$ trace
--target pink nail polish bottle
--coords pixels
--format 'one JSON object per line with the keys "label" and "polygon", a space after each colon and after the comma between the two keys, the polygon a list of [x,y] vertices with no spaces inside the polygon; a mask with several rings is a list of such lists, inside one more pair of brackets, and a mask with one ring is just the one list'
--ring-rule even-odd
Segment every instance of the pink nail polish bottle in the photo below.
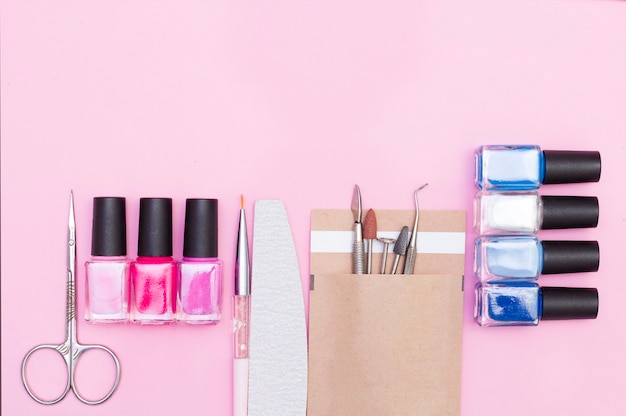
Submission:
{"label": "pink nail polish bottle", "polygon": [[125,198],[119,197],[96,197],[93,201],[93,210],[91,259],[85,263],[86,271],[86,277],[85,292],[86,296],[84,317],[88,323],[104,323],[127,322],[129,313],[129,263],[127,259]]}
{"label": "pink nail polish bottle", "polygon": [[137,260],[131,263],[130,272],[132,287],[131,318],[132,322],[143,324],[167,324],[175,321],[175,284],[177,273],[177,265],[172,256],[172,198],[140,198],[140,206]]}
{"label": "pink nail polish bottle", "polygon": [[187,199],[186,207],[183,256],[179,271],[178,287],[177,321],[192,324],[217,324],[221,318],[222,279],[223,273],[223,263],[218,257],[218,199]]}

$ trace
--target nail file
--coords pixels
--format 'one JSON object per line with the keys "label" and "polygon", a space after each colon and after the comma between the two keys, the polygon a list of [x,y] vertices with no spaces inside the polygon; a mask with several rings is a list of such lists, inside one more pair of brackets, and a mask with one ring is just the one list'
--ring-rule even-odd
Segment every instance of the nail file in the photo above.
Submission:
{"label": "nail file", "polygon": [[286,415],[304,416],[306,412],[307,388],[307,345],[306,322],[302,284],[295,246],[285,207],[281,200],[260,200],[255,203],[252,254],[252,279],[250,319],[249,390],[248,416]]}

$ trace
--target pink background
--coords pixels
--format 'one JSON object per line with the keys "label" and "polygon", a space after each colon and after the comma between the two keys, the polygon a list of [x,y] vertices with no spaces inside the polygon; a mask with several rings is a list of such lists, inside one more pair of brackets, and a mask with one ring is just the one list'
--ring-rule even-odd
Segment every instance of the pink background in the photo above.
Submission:
{"label": "pink background", "polygon": [[[2,415],[86,415],[141,414],[229,415],[231,411],[231,298],[239,196],[244,193],[251,220],[254,200],[276,197],[285,201],[295,238],[303,281],[307,290],[310,209],[315,208],[349,208],[354,183],[360,184],[365,208],[412,209],[412,191],[425,181],[431,184],[420,196],[423,209],[466,209],[471,222],[473,189],[472,152],[477,145],[491,143],[536,143],[547,149],[596,149],[602,153],[603,170],[601,183],[547,187],[541,192],[599,196],[602,208],[598,229],[541,233],[543,238],[599,239],[602,257],[599,273],[541,278],[544,285],[598,286],[602,303],[597,321],[543,322],[536,328],[479,328],[472,320],[471,254],[466,263],[462,393],[462,415],[625,415],[626,357],[625,201],[626,155],[626,3],[605,1],[263,1],[255,2],[167,1],[1,1],[2,142]],[[83,262],[89,257],[92,197],[117,194],[128,198],[129,256],[136,255],[138,199],[143,196],[174,197],[175,255],[180,258],[185,197],[220,198],[220,254],[226,265],[223,321],[215,327],[88,326],[83,319]],[[103,406],[85,406],[70,394],[63,402],[47,408],[28,398],[19,376],[21,357],[36,343],[61,341],[64,332],[65,242],[69,189],[75,192],[78,233],[78,338],[84,343],[103,343],[116,351],[123,365],[122,385]],[[90,358],[79,370],[86,395],[103,385],[97,374],[111,375],[109,366]],[[41,372],[40,388],[51,392],[60,378]]]}

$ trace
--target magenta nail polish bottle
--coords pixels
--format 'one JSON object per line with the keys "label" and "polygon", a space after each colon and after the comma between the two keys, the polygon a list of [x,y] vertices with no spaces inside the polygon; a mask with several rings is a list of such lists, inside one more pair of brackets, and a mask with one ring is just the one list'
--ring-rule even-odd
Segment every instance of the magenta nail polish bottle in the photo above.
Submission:
{"label": "magenta nail polish bottle", "polygon": [[127,259],[125,198],[119,197],[96,197],[93,201],[93,210],[91,259],[85,263],[86,271],[86,296],[84,317],[88,323],[104,323],[127,322],[129,314],[129,263]]}
{"label": "magenta nail polish bottle", "polygon": [[147,324],[167,324],[175,321],[175,284],[177,273],[177,265],[172,256],[172,198],[140,198],[140,205],[138,245],[137,260],[131,263],[130,271],[132,286],[131,319],[134,323]]}
{"label": "magenta nail polish bottle", "polygon": [[217,324],[221,318],[221,310],[223,263],[218,257],[218,199],[187,199],[186,207],[183,258],[179,266],[177,306],[177,321],[192,324]]}

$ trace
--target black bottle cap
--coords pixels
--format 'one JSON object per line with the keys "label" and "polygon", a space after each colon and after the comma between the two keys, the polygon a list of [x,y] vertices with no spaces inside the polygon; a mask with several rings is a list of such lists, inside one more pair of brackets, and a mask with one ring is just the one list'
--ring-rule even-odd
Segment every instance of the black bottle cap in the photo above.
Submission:
{"label": "black bottle cap", "polygon": [[574,273],[579,272],[596,272],[599,267],[599,245],[597,241],[543,241],[543,265],[542,274]]}
{"label": "black bottle cap", "polygon": [[541,229],[587,228],[593,228],[597,226],[599,215],[598,197],[567,196],[541,196],[541,200],[543,205],[543,217]]}
{"label": "black bottle cap", "polygon": [[126,256],[127,252],[126,229],[126,211],[125,198],[121,197],[94,197],[93,202],[92,237],[91,256]]}
{"label": "black bottle cap", "polygon": [[574,183],[589,182],[599,182],[601,173],[601,162],[600,153],[596,151],[547,151],[543,151],[545,163],[545,173],[543,181],[544,184]]}
{"label": "black bottle cap", "polygon": [[183,256],[194,258],[218,258],[218,199],[186,199],[186,206]]}
{"label": "black bottle cap", "polygon": [[541,320],[589,319],[595,319],[598,313],[599,303],[598,291],[594,288],[577,288],[555,287],[541,287],[543,308]]}
{"label": "black bottle cap", "polygon": [[140,205],[138,243],[138,256],[153,257],[168,257],[172,256],[172,198],[140,198]]}

